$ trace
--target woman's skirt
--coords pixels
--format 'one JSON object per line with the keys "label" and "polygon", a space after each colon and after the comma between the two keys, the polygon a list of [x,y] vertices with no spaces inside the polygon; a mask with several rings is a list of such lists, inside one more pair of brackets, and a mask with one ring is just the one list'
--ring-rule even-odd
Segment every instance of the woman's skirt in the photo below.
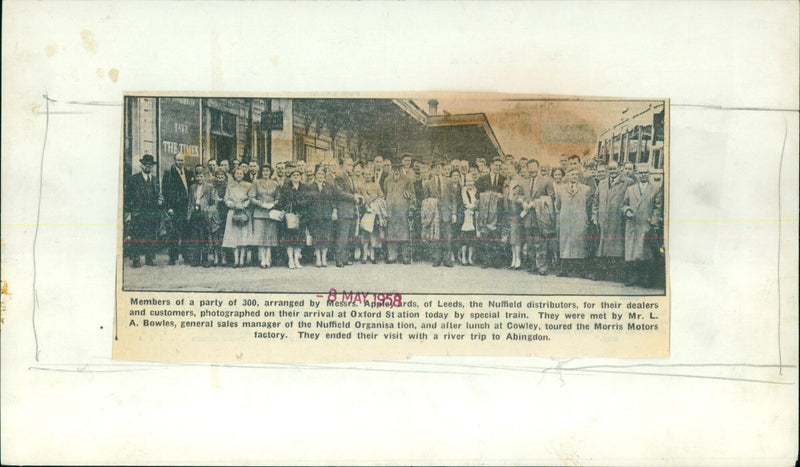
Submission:
{"label": "woman's skirt", "polygon": [[307,226],[312,239],[312,245],[316,248],[329,248],[332,244],[333,239],[332,237],[333,233],[332,228],[332,221],[311,219]]}
{"label": "woman's skirt", "polygon": [[518,214],[514,212],[511,212],[506,215],[508,234],[508,241],[510,245],[515,246],[521,245],[521,241],[523,236],[523,224],[521,219]]}
{"label": "woman's skirt", "polygon": [[232,248],[249,246],[251,242],[252,219],[251,219],[244,223],[235,223],[232,219],[234,214],[234,210],[229,210],[227,214],[225,229],[222,241],[222,247],[227,248]]}
{"label": "woman's skirt", "polygon": [[305,222],[301,219],[298,228],[288,229],[285,223],[280,230],[280,245],[286,247],[300,247],[305,246],[306,238],[306,229]]}
{"label": "woman's skirt", "polygon": [[278,247],[278,222],[270,219],[262,218],[256,218],[252,220],[252,231],[251,246],[266,247]]}

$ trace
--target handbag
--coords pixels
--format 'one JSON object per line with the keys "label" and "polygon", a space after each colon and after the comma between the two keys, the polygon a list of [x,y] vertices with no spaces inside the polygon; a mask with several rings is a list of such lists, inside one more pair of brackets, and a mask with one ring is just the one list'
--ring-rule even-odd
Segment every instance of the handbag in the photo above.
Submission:
{"label": "handbag", "polygon": [[271,209],[269,212],[269,219],[275,221],[283,221],[285,216],[285,212],[281,210],[275,209]]}
{"label": "handbag", "polygon": [[471,209],[466,209],[465,214],[464,221],[462,226],[461,231],[466,232],[470,232],[475,231],[474,215],[474,211]]}
{"label": "handbag", "polygon": [[362,217],[360,223],[360,227],[367,232],[371,233],[374,231],[375,217],[375,213],[371,212],[366,212]]}
{"label": "handbag", "polygon": [[237,224],[246,224],[249,220],[249,216],[246,210],[242,209],[238,209],[233,212],[232,221]]}
{"label": "handbag", "polygon": [[299,228],[299,215],[294,213],[286,213],[285,216],[286,225],[287,229],[291,230]]}

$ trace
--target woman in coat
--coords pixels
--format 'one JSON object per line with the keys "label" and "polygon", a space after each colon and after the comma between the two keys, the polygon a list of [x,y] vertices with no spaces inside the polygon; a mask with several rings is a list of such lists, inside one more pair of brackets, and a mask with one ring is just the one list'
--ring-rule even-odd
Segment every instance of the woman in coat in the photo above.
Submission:
{"label": "woman in coat", "polygon": [[252,215],[252,224],[251,245],[258,248],[258,255],[261,268],[270,268],[272,263],[272,248],[278,245],[278,221],[270,218],[270,211],[275,208],[280,200],[280,189],[277,181],[270,178],[272,170],[270,164],[264,164],[259,175],[252,183],[248,193],[250,203],[253,208]]}
{"label": "woman in coat", "polygon": [[477,202],[478,198],[474,175],[469,172],[465,177],[465,185],[460,192],[461,200],[458,223],[459,228],[460,248],[460,260],[462,265],[474,265],[473,255],[476,236],[476,223],[475,214],[477,210]]}
{"label": "woman in coat", "polygon": [[503,190],[504,202],[504,214],[503,216],[508,242],[511,248],[512,258],[509,268],[515,270],[521,269],[521,249],[523,233],[523,227],[522,220],[520,216],[524,199],[524,183],[522,178],[518,176],[516,168],[513,164],[506,165],[506,179]]}
{"label": "woman in coat", "polygon": [[328,250],[332,242],[332,226],[335,219],[333,201],[335,194],[333,183],[328,181],[326,171],[322,165],[318,164],[315,170],[315,182],[306,185],[305,195],[307,200],[308,226],[314,248],[316,267],[327,267],[326,259]]}
{"label": "woman in coat", "polygon": [[224,202],[228,182],[227,179],[227,174],[224,169],[217,167],[213,175],[215,179],[206,186],[207,191],[206,198],[209,202],[201,206],[206,219],[208,230],[208,242],[214,258],[213,265],[218,266],[225,264],[225,256],[222,250],[222,244],[228,209]]}
{"label": "woman in coat", "polygon": [[[303,172],[300,167],[294,166],[288,172],[289,176],[288,180],[281,193],[281,207],[286,212],[287,218],[287,225],[280,242],[287,248],[288,264],[289,269],[303,268],[300,262],[301,256],[301,250],[305,241],[306,216],[305,190],[302,182]],[[292,215],[298,216],[299,222],[295,225],[290,226],[290,219]]]}
{"label": "woman in coat", "polygon": [[250,199],[248,194],[251,184],[244,181],[244,169],[240,167],[233,172],[233,180],[227,186],[224,202],[228,210],[222,248],[234,248],[234,268],[244,267],[246,250],[251,241],[251,221],[249,213]]}

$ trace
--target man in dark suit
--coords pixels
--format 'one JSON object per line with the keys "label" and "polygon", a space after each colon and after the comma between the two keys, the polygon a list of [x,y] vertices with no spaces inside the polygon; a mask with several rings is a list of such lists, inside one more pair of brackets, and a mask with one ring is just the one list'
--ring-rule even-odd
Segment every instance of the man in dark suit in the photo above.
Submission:
{"label": "man in dark suit", "polygon": [[129,177],[125,191],[124,202],[125,222],[129,224],[130,250],[134,268],[141,267],[141,255],[145,255],[146,265],[154,266],[156,243],[160,222],[161,207],[163,203],[163,199],[159,193],[157,177],[152,172],[156,163],[154,157],[146,153],[140,160],[141,172]]}
{"label": "man in dark suit", "polygon": [[343,162],[342,168],[334,179],[335,198],[334,205],[336,217],[336,243],[335,258],[337,267],[343,267],[347,264],[354,264],[350,256],[354,245],[355,231],[358,218],[358,204],[363,198],[356,193],[355,182],[352,175],[354,164],[352,159],[346,158]]}
{"label": "man in dark suit", "polygon": [[452,224],[456,222],[457,212],[457,192],[458,173],[454,170],[453,179],[442,172],[443,165],[442,161],[438,160],[433,163],[434,175],[423,183],[424,198],[436,198],[439,222],[439,239],[434,238],[432,244],[432,250],[433,268],[442,265],[452,268],[453,264],[451,257],[452,243]]}
{"label": "man in dark suit", "polygon": [[548,234],[539,225],[537,218],[538,214],[535,210],[535,204],[541,207],[542,203],[535,203],[542,197],[548,197],[551,201],[554,194],[554,187],[549,177],[540,176],[540,165],[538,159],[529,159],[526,170],[528,177],[522,184],[522,198],[517,203],[522,205],[525,215],[523,219],[523,230],[528,240],[529,272],[546,276],[548,267]]}
{"label": "man in dark suit", "polygon": [[171,218],[172,225],[169,234],[169,265],[175,265],[180,251],[185,261],[189,261],[187,241],[190,233],[187,218],[189,198],[188,189],[194,182],[194,177],[185,167],[185,159],[183,154],[176,154],[174,164],[165,175],[163,182],[163,188],[167,211]]}
{"label": "man in dark suit", "polygon": [[[480,198],[482,193],[495,192],[502,195],[506,178],[502,173],[502,167],[503,159],[498,156],[493,159],[489,169],[489,173],[484,175],[480,176],[476,182],[476,187]],[[501,255],[503,246],[501,238],[481,238],[478,245],[479,257],[483,268],[490,266],[497,268],[501,267],[502,261]]]}
{"label": "man in dark suit", "polygon": [[385,170],[384,163],[384,158],[381,156],[376,156],[373,160],[373,164],[375,172],[374,177],[374,181],[379,185],[383,191],[384,188],[384,182],[386,178],[390,175],[389,171]]}
{"label": "man in dark suit", "polygon": [[502,194],[505,181],[505,177],[502,173],[502,164],[503,160],[499,157],[495,157],[492,161],[489,173],[478,178],[476,182],[476,187],[479,193],[487,191],[493,191]]}

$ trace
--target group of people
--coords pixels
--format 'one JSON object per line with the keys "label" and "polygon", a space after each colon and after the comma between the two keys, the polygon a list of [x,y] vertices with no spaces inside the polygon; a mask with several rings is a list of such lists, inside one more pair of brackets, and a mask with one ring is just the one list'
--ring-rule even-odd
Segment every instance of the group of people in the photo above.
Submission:
{"label": "group of people", "polygon": [[176,264],[180,256],[191,266],[270,267],[277,263],[296,270],[305,266],[327,267],[330,260],[337,268],[360,263],[409,263],[430,261],[433,267],[480,266],[484,268],[526,269],[533,274],[583,277],[598,280],[621,281],[628,285],[663,286],[663,173],[652,173],[648,164],[603,164],[591,159],[582,164],[580,155],[561,155],[556,168],[532,159],[509,156],[486,159],[423,162],[408,155],[394,161],[379,156],[368,162],[328,159],[314,166],[301,161],[260,166],[256,161],[212,161],[188,171],[183,156],[177,154],[174,165],[164,174],[161,190],[152,171],[156,160],[149,154],[140,158],[141,172],[126,180],[125,206],[126,242],[134,267],[140,267],[142,254],[147,265],[154,265],[155,251],[162,237],[168,244],[169,264]]}

